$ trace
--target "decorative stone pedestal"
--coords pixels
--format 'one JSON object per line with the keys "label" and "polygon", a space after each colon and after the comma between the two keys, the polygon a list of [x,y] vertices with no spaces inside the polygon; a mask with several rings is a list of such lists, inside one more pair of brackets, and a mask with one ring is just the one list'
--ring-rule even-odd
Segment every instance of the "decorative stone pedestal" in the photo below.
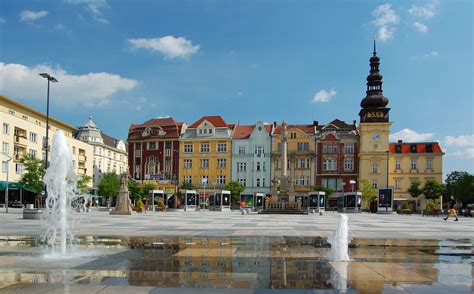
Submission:
{"label": "decorative stone pedestal", "polygon": [[120,178],[121,186],[120,191],[117,197],[117,202],[115,210],[110,211],[110,215],[131,215],[131,203],[129,198],[128,183],[128,173],[125,173],[121,175],[121,180]]}

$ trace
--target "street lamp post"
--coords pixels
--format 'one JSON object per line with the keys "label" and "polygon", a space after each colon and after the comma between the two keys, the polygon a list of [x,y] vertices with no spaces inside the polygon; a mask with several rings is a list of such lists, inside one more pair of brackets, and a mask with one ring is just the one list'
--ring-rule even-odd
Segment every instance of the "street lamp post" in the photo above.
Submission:
{"label": "street lamp post", "polygon": [[354,186],[356,183],[356,181],[354,180],[350,180],[349,182],[352,186],[352,192],[354,192]]}
{"label": "street lamp post", "polygon": [[[45,170],[47,169],[48,165],[48,152],[49,146],[48,142],[49,138],[49,102],[50,82],[57,83],[58,81],[56,78],[47,73],[40,73],[39,75],[47,79],[48,83],[47,84],[47,103],[46,124],[46,140],[44,144],[45,150],[46,148],[45,161]],[[45,196],[47,199],[47,190],[45,186]]]}
{"label": "street lamp post", "polygon": [[3,155],[7,157],[8,158],[6,162],[7,162],[6,171],[6,182],[5,197],[5,201],[6,213],[8,213],[8,209],[9,193],[9,187],[8,189],[9,179],[8,177],[9,173],[9,161],[13,160],[11,159],[13,158],[9,155],[5,153],[0,153]]}

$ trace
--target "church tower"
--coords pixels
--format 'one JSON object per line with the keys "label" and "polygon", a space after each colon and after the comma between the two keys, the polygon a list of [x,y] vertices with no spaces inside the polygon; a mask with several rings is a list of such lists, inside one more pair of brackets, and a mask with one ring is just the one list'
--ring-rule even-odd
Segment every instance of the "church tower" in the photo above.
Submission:
{"label": "church tower", "polygon": [[373,55],[370,59],[370,73],[367,78],[367,87],[366,96],[360,103],[361,109],[359,113],[360,118],[359,131],[360,139],[359,162],[359,180],[364,179],[368,180],[377,189],[388,187],[388,169],[389,147],[389,138],[391,122],[389,122],[389,114],[390,108],[385,107],[389,104],[389,99],[383,96],[382,85],[382,76],[379,69],[380,59],[377,55],[375,39],[374,40],[374,46]]}

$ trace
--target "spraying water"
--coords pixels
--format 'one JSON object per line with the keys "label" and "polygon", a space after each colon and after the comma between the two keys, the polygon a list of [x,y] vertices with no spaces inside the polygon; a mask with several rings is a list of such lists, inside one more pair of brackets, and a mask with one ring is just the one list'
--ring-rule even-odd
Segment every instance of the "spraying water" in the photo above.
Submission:
{"label": "spraying water", "polygon": [[328,240],[331,245],[331,252],[329,258],[334,261],[350,261],[348,253],[348,245],[349,241],[348,230],[348,220],[347,215],[341,213],[341,216],[338,228],[334,234]]}
{"label": "spraying water", "polygon": [[[52,248],[52,254],[66,257],[67,244],[72,242],[73,236],[71,225],[71,204],[74,197],[77,184],[77,177],[73,170],[71,154],[67,145],[67,142],[63,132],[58,130],[53,137],[50,164],[43,179],[48,191],[43,217],[47,230],[44,237],[44,241]],[[57,244],[58,236],[60,241],[59,246],[59,253],[57,249]]]}

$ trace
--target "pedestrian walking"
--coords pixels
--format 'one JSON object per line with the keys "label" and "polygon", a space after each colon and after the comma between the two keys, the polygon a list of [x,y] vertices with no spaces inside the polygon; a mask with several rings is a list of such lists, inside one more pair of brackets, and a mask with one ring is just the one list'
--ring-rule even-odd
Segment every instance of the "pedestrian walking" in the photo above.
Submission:
{"label": "pedestrian walking", "polygon": [[453,195],[450,196],[449,204],[449,208],[448,215],[447,214],[446,218],[443,218],[446,222],[449,217],[449,216],[453,215],[455,218],[454,222],[455,221],[458,221],[458,217],[455,208],[456,202]]}

